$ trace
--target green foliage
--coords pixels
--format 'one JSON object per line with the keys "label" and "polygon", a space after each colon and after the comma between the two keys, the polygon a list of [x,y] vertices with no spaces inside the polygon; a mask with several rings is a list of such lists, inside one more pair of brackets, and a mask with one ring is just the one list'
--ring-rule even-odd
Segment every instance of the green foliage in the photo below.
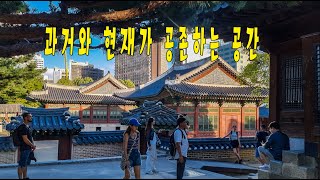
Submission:
{"label": "green foliage", "polygon": [[[264,54],[257,54],[257,55],[256,59],[251,62],[251,63],[247,65],[239,75],[239,79],[244,83],[248,84],[250,86],[255,88],[254,91],[255,94],[259,95],[262,89],[269,89],[270,79],[270,55],[266,53],[262,53]],[[263,102],[268,102],[268,98]]]}
{"label": "green foliage", "polygon": [[16,13],[23,12],[21,13],[29,12],[29,9],[27,5],[24,1],[2,1],[0,4],[0,14],[5,14]]}
{"label": "green foliage", "polygon": [[62,78],[58,80],[57,84],[69,86],[73,86],[74,85],[73,81],[70,80],[65,77],[62,77]]}
{"label": "green foliage", "polygon": [[30,107],[37,107],[41,105],[40,103],[36,102],[32,102],[26,99],[27,95],[32,91],[41,90],[43,86],[43,79],[42,74],[47,70],[38,70],[34,68],[36,67],[35,63],[30,63],[31,58],[32,60],[33,55],[25,55],[27,56],[22,56],[15,58],[0,58],[0,78],[1,76],[0,85],[0,103],[7,104],[14,104],[18,103]]}
{"label": "green foliage", "polygon": [[130,79],[124,80],[120,79],[119,81],[123,84],[129,88],[134,88],[135,86],[135,85]]}
{"label": "green foliage", "polygon": [[93,82],[93,79],[90,77],[86,77],[84,78],[77,78],[72,81],[74,85],[78,86],[86,84]]}

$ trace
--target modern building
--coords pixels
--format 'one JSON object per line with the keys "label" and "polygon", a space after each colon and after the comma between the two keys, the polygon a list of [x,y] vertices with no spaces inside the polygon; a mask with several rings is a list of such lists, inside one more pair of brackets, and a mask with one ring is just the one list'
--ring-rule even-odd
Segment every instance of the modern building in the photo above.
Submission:
{"label": "modern building", "polygon": [[220,41],[220,45],[218,49],[217,48],[218,55],[224,59],[227,63],[233,67],[236,71],[241,72],[244,68],[246,66],[250,63],[248,51],[244,48],[240,48],[238,49],[240,53],[240,58],[238,62],[237,63],[234,59],[234,53],[236,49],[233,49],[232,46],[232,42],[226,42]]}
{"label": "modern building", "polygon": [[36,63],[36,69],[44,69],[44,58],[40,55],[42,54],[37,54],[33,57],[32,61]]}
{"label": "modern building", "polygon": [[[164,48],[164,40],[156,43],[152,43],[151,48],[151,55],[148,56],[146,53],[147,51],[147,45],[140,56],[139,50],[140,52],[140,46],[135,47],[134,55],[130,56],[125,53],[116,55],[115,60],[115,79],[130,79],[136,85],[140,85],[148,82],[154,79],[163,73],[168,69],[168,62],[166,59],[166,55],[167,49]],[[177,49],[173,51],[173,58],[177,57]]]}
{"label": "modern building", "polygon": [[70,64],[71,70],[70,79],[72,80],[77,78],[81,78],[90,77],[95,81],[101,79],[104,75],[104,70],[99,69],[94,67],[93,65],[88,63],[89,62],[77,62],[73,60],[72,59]]}
{"label": "modern building", "polygon": [[57,83],[61,78],[66,77],[65,69],[54,68],[53,73],[53,83]]}

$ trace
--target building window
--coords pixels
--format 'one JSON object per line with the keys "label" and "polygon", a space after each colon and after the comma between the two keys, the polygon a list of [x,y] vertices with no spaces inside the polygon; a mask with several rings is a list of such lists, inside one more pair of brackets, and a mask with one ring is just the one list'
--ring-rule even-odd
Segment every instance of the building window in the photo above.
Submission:
{"label": "building window", "polygon": [[83,119],[90,119],[90,110],[83,110],[83,111],[82,115]]}
{"label": "building window", "polygon": [[98,120],[107,120],[107,110],[93,110],[93,119]]}
{"label": "building window", "polygon": [[255,116],[245,116],[245,125],[244,123],[245,127],[245,130],[255,130],[256,128],[256,121]]}
{"label": "building window", "polygon": [[240,112],[240,108],[232,108],[234,109],[229,108],[227,109],[223,109],[223,112]]}
{"label": "building window", "polygon": [[96,127],[96,131],[101,131],[101,127]]}
{"label": "building window", "polygon": [[[195,107],[193,106],[181,106],[180,109],[180,113],[182,114],[186,114],[185,118],[186,118],[189,123],[189,131],[193,131],[194,129],[194,113]],[[188,104],[187,102],[186,104]]]}
{"label": "building window", "polygon": [[199,115],[198,117],[199,127],[199,131],[211,131],[218,130],[218,116],[216,115]]}
{"label": "building window", "polygon": [[79,116],[79,110],[69,110],[70,115],[73,116]]}
{"label": "building window", "polygon": [[302,109],[303,107],[303,87],[302,82],[303,80],[302,57],[298,56],[299,57],[294,57],[286,58],[282,59],[281,70],[282,74],[281,79],[282,84],[282,88],[281,101],[282,109]]}
{"label": "building window", "polygon": [[111,106],[110,109],[110,119],[113,120],[120,120],[122,117],[122,112],[123,112],[125,111],[120,108],[121,107],[115,106]]}

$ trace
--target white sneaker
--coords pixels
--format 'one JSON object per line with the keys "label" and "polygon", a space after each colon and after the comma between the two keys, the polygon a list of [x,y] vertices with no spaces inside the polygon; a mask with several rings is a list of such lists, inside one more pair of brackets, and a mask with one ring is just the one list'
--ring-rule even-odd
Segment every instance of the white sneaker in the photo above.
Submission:
{"label": "white sneaker", "polygon": [[270,169],[270,165],[266,164],[265,164],[261,166],[259,166],[259,169],[265,170],[269,170]]}
{"label": "white sneaker", "polygon": [[153,171],[150,171],[146,172],[146,174],[153,175],[155,173]]}

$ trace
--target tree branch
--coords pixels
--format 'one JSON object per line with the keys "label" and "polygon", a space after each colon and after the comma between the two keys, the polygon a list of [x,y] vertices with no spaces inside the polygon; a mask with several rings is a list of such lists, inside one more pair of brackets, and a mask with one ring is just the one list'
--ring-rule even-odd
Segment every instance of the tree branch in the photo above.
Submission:
{"label": "tree branch", "polygon": [[158,8],[162,6],[167,5],[171,3],[170,1],[150,1],[148,4],[138,8],[133,8],[125,10],[110,12],[105,12],[95,13],[90,15],[78,14],[56,14],[58,13],[50,14],[45,13],[35,14],[27,14],[19,15],[13,14],[0,16],[0,22],[4,23],[13,24],[33,24],[42,23],[49,24],[52,26],[58,26],[63,27],[63,26],[81,22],[94,21],[109,22],[113,22],[126,21],[154,11]]}

